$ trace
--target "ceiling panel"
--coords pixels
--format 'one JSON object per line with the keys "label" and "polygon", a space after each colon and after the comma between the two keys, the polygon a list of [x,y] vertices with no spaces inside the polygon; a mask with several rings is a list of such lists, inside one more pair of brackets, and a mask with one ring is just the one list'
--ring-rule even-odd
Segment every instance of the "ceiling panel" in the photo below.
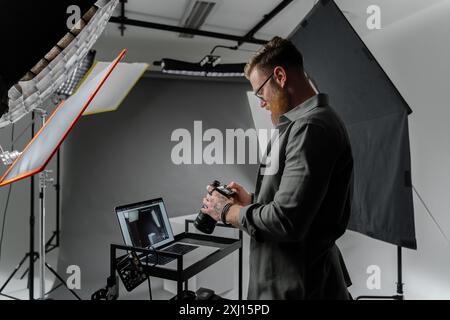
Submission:
{"label": "ceiling panel", "polygon": [[[166,57],[190,61],[199,60],[216,45],[235,45],[235,42],[199,36],[189,39],[178,38],[178,33],[127,26],[125,37],[121,37],[117,24],[111,23],[106,30],[97,47],[117,48],[117,51],[126,44],[129,49],[127,56],[133,56],[137,59],[159,59]],[[203,26],[202,30],[238,35],[244,35],[268,13],[279,4],[282,0],[218,0],[217,4]],[[369,5],[376,4],[380,6],[382,17],[382,26],[385,27],[438,3],[450,0],[336,0],[337,4],[358,33],[363,37],[372,31],[368,30],[366,26],[367,15],[366,10]],[[177,26],[190,0],[129,0],[126,4],[126,16],[129,18]],[[264,26],[255,34],[256,38],[267,40],[276,35],[287,37],[318,0],[295,0]],[[224,49],[220,49],[220,53],[224,62],[241,62],[251,56],[250,52],[238,52]],[[245,44],[241,48],[249,50],[257,50],[258,45]],[[132,54],[133,50],[141,51]],[[140,60],[139,62],[153,62]]]}

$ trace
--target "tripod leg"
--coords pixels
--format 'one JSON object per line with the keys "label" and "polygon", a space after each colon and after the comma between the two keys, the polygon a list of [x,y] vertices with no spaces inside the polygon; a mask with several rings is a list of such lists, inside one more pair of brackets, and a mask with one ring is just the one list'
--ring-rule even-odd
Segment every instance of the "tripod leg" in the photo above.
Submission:
{"label": "tripod leg", "polygon": [[81,297],[78,296],[75,291],[74,291],[68,287],[64,279],[61,277],[59,275],[48,263],[45,263],[46,267],[52,272],[52,274],[56,276],[67,289],[79,300],[82,300]]}
{"label": "tripod leg", "polygon": [[6,294],[0,293],[0,295],[8,298],[14,300],[21,300],[17,298]]}
{"label": "tripod leg", "polygon": [[[47,253],[57,248],[57,246],[53,244],[51,244],[52,240],[56,237],[56,232],[54,232],[54,235],[47,241],[46,248],[46,253]],[[36,252],[35,251],[34,256],[33,263],[35,263],[39,258],[39,254]],[[22,280],[26,275],[29,271],[29,267],[28,267],[21,276],[20,279]],[[19,266],[20,267],[23,263],[21,262]],[[27,253],[26,256],[29,256],[29,253]],[[26,258],[27,257],[23,258],[26,259]],[[1,293],[1,289],[0,291]]]}
{"label": "tripod leg", "polygon": [[[39,257],[39,254],[36,252],[34,252],[33,257],[33,265],[36,262]],[[24,272],[20,278],[22,280],[26,275],[29,271],[29,266]],[[29,255],[29,253],[26,254]]]}
{"label": "tripod leg", "polygon": [[48,253],[57,247],[55,246],[57,245],[53,245],[52,242],[53,240],[56,236],[56,232],[54,231],[52,236],[50,238],[45,245],[46,254],[47,253]]}
{"label": "tripod leg", "polygon": [[46,295],[47,295],[54,291],[63,285],[63,284],[61,281],[58,285],[54,286],[51,290],[46,293]]}
{"label": "tripod leg", "polygon": [[29,256],[29,254],[28,252],[16,267],[13,272],[8,278],[1,288],[0,289],[0,293],[3,292],[4,289],[10,281],[18,271],[25,261]]}

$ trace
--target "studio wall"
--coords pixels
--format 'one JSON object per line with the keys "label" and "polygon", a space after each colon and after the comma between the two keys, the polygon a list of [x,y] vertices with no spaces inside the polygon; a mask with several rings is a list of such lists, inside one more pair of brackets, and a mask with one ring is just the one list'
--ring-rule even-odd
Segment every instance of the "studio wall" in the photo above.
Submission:
{"label": "studio wall", "polygon": [[[58,270],[64,273],[68,265],[74,264],[80,266],[82,277],[80,295],[86,299],[96,290],[105,285],[109,270],[109,243],[123,243],[119,227],[114,211],[114,206],[160,197],[164,198],[170,218],[198,212],[207,184],[214,178],[226,183],[235,180],[252,190],[257,170],[257,165],[231,164],[187,164],[176,165],[172,160],[172,149],[179,143],[170,139],[176,129],[187,129],[192,135],[192,145],[194,149],[194,121],[201,121],[203,132],[210,128],[216,128],[225,135],[225,129],[241,128],[245,130],[254,126],[252,121],[246,93],[250,88],[247,80],[207,79],[189,79],[150,75],[141,79],[117,111],[89,116],[82,118],[66,141],[63,150],[62,226],[64,235],[61,246]],[[54,297],[69,297],[65,289],[58,289]],[[210,143],[205,141],[203,148]]]}

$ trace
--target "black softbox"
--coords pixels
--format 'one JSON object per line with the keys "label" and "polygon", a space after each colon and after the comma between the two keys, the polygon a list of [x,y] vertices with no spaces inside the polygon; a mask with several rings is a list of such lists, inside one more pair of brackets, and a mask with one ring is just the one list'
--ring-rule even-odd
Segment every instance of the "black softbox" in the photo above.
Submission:
{"label": "black softbox", "polygon": [[416,249],[411,176],[410,149],[407,117],[411,110],[406,102],[335,3],[331,0],[323,0],[318,2],[289,37],[303,54],[305,70],[314,80],[320,91],[329,94],[331,106],[340,116],[345,123],[350,137],[354,159],[354,192],[349,229],[402,247]]}

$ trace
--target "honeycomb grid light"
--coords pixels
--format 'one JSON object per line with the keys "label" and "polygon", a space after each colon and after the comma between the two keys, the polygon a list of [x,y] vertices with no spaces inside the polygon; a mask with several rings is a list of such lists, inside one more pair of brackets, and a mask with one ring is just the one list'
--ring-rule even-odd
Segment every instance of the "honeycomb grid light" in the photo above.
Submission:
{"label": "honeycomb grid light", "polygon": [[[0,128],[6,126],[19,120],[31,111],[40,106],[65,82],[84,58],[103,31],[119,0],[100,0],[83,16],[83,20],[88,20],[87,24],[81,23],[81,32],[77,24],[49,53],[32,69],[42,69],[37,75],[30,79],[27,76],[9,89],[8,94],[9,102],[8,100],[9,111],[0,118]],[[52,59],[43,69],[41,65],[50,59]],[[60,47],[64,49],[58,54]]]}

